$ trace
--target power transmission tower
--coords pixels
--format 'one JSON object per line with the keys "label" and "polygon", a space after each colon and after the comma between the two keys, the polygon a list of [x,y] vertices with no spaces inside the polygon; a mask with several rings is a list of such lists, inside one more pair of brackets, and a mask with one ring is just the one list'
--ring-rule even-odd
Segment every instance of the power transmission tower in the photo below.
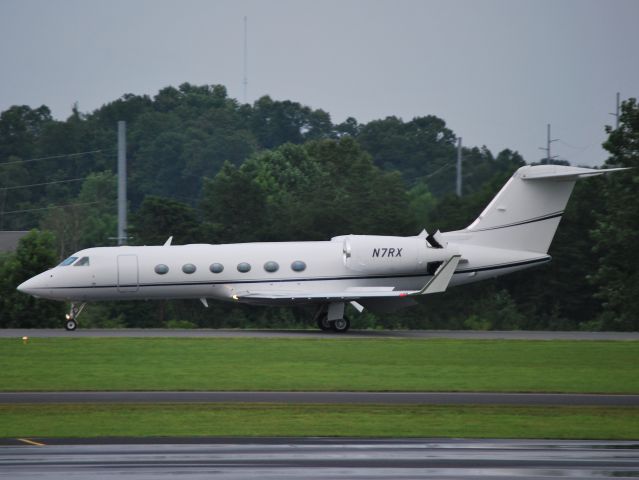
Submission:
{"label": "power transmission tower", "polygon": [[539,147],[539,149],[544,150],[546,153],[546,161],[549,165],[550,164],[552,159],[557,158],[557,155],[553,156],[551,154],[551,143],[554,142],[558,141],[560,139],[551,139],[551,125],[547,123],[547,138],[546,147]]}

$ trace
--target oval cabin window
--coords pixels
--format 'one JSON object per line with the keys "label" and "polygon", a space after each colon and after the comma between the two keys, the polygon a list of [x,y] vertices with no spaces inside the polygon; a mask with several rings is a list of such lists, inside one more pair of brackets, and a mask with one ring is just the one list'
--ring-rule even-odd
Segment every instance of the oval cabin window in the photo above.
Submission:
{"label": "oval cabin window", "polygon": [[195,272],[196,271],[196,267],[194,264],[188,263],[184,265],[183,264],[182,271],[187,274],[191,274]]}
{"label": "oval cabin window", "polygon": [[220,263],[212,263],[210,266],[210,270],[211,272],[216,274],[220,273],[224,270],[224,266]]}
{"label": "oval cabin window", "polygon": [[294,261],[291,265],[291,269],[297,272],[300,272],[305,270],[306,269],[306,265],[305,262],[297,260],[298,261]]}
{"label": "oval cabin window", "polygon": [[264,264],[264,270],[271,273],[276,272],[279,268],[279,266],[277,262],[273,261],[269,261]]}
{"label": "oval cabin window", "polygon": [[245,262],[242,262],[238,264],[237,269],[239,272],[244,273],[248,272],[251,270],[251,266],[250,264]]}
{"label": "oval cabin window", "polygon": [[169,272],[169,268],[167,265],[163,264],[159,264],[155,266],[155,269],[154,269],[157,274],[163,275]]}

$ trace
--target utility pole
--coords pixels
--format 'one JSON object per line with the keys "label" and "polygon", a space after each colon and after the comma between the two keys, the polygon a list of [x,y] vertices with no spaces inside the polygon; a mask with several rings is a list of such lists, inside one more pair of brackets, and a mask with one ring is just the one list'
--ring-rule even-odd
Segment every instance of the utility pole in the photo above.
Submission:
{"label": "utility pole", "polygon": [[456,193],[458,197],[462,197],[462,138],[458,137],[457,153],[456,178]]}
{"label": "utility pole", "polygon": [[122,245],[126,244],[127,236],[127,198],[126,147],[126,121],[118,121],[118,226],[117,239],[118,245]]}
{"label": "utility pole", "polygon": [[616,124],[615,128],[617,129],[619,128],[620,116],[620,94],[618,91],[616,94],[616,109],[615,113],[610,113],[610,115],[613,115],[616,119]]}
{"label": "utility pole", "polygon": [[551,125],[547,123],[547,140],[546,147],[539,147],[539,149],[544,150],[546,153],[546,160],[549,165],[552,159],[557,157],[556,155],[554,156],[551,155],[551,143],[554,142],[558,141],[558,139],[551,139]]}
{"label": "utility pole", "polygon": [[247,101],[247,87],[248,83],[247,74],[247,54],[248,50],[247,45],[247,16],[244,16],[244,45],[243,68],[243,100],[245,104]]}
{"label": "utility pole", "polygon": [[0,230],[4,230],[4,215],[6,199],[7,194],[7,190],[6,188],[2,188],[2,200],[0,212]]}

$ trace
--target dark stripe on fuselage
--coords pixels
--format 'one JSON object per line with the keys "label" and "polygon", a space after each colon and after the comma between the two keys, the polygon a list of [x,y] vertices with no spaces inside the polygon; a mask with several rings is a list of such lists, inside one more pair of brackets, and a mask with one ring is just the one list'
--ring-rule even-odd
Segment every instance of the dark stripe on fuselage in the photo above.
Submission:
{"label": "dark stripe on fuselage", "polygon": [[[324,281],[337,281],[344,280],[398,278],[417,278],[434,276],[431,274],[424,273],[424,274],[371,275],[328,277],[299,278],[277,279],[245,280],[212,281],[190,282],[156,283],[151,283],[135,285],[105,285],[83,286],[48,287],[42,290],[65,289],[98,288],[125,288],[146,287],[181,286],[204,285],[252,284],[267,283],[303,282]],[[550,255],[545,257],[529,260],[461,270],[456,270],[453,274],[459,274],[488,271],[544,263],[551,261]]]}
{"label": "dark stripe on fuselage", "polygon": [[528,224],[547,220],[563,216],[564,211],[560,211],[531,219],[526,220],[498,226],[474,230],[469,230],[473,232],[477,232],[508,228]]}

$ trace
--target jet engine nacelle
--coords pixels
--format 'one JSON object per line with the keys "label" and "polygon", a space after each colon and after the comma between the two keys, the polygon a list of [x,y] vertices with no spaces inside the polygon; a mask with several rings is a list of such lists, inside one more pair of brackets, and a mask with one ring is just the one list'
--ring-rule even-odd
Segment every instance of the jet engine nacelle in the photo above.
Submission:
{"label": "jet engine nacelle", "polygon": [[429,245],[425,237],[411,237],[352,235],[333,237],[332,241],[340,241],[343,245],[343,260],[346,267],[359,273],[374,274],[401,273],[414,274],[434,273],[438,266],[456,253],[448,248],[434,248]]}

